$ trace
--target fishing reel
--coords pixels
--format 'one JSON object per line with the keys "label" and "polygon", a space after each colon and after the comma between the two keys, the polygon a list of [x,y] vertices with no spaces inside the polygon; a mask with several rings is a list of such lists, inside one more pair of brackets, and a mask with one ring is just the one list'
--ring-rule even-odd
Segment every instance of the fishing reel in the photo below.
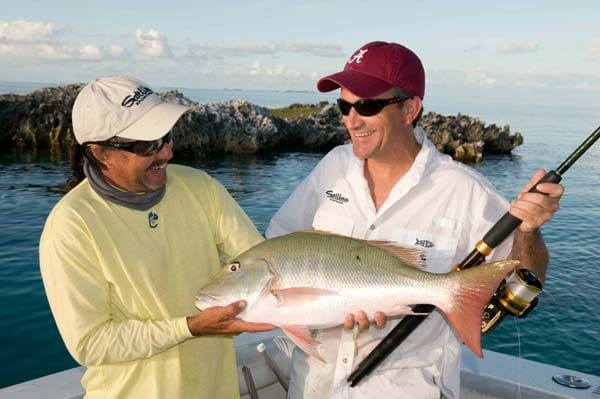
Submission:
{"label": "fishing reel", "polygon": [[518,268],[504,280],[484,310],[482,318],[481,331],[483,335],[487,335],[496,327],[497,327],[507,314],[521,318],[527,316],[536,306],[538,302],[537,296],[542,292],[542,283],[530,270]]}

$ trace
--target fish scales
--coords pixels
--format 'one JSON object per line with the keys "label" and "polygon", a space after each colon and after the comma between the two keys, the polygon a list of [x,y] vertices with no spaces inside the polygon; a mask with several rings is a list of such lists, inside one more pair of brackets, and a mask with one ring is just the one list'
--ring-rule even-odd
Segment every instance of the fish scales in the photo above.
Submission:
{"label": "fish scales", "polygon": [[394,256],[384,251],[357,240],[349,240],[345,237],[332,235],[323,235],[311,233],[295,233],[294,237],[289,235],[272,239],[264,248],[272,251],[270,257],[273,269],[283,276],[283,286],[297,286],[301,284],[323,288],[331,287],[333,281],[339,288],[353,288],[359,285],[400,286],[418,275],[414,273],[414,268],[407,265]]}

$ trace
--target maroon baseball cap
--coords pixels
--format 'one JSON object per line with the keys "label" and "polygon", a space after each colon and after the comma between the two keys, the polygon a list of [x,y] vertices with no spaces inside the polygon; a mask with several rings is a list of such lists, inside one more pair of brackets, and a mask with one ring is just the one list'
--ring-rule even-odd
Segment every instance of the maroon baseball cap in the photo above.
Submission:
{"label": "maroon baseball cap", "polygon": [[364,45],[355,52],[346,63],[343,71],[327,76],[319,80],[317,84],[318,91],[327,92],[343,87],[362,98],[372,98],[394,87],[399,88],[410,94],[417,96],[423,99],[425,90],[425,73],[421,62],[417,55],[409,49],[399,44],[379,41],[375,41]]}

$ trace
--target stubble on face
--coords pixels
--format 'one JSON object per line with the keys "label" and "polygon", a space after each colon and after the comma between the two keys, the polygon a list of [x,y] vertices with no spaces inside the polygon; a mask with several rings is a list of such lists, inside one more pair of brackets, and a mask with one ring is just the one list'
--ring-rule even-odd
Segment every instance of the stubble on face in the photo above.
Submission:
{"label": "stubble on face", "polygon": [[[372,116],[360,116],[353,107],[348,115],[343,117],[343,122],[350,136],[353,146],[353,153],[359,158],[364,160],[369,159],[383,159],[392,157],[394,153],[398,151],[401,145],[402,125],[402,105],[392,104],[383,108],[380,113]],[[343,88],[341,96],[344,100],[354,103],[362,98]],[[373,98],[384,99],[394,98],[393,90],[389,90]]]}
{"label": "stubble on face", "polygon": [[152,156],[146,157],[141,157],[129,152],[117,150],[110,152],[111,160],[110,165],[107,170],[103,171],[104,175],[111,184],[120,189],[128,192],[137,193],[145,193],[154,191],[166,185],[167,179],[166,169],[169,161],[172,157],[172,143],[167,143],[159,152]]}

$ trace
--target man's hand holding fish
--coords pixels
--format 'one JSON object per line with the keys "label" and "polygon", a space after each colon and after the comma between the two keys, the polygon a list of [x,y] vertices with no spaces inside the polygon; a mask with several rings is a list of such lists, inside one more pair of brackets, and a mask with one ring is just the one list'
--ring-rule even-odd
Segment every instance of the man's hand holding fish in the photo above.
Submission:
{"label": "man's hand holding fish", "polygon": [[241,312],[246,308],[246,301],[240,300],[224,306],[217,306],[206,309],[195,316],[187,317],[189,331],[195,336],[204,335],[229,335],[238,334],[244,332],[258,332],[272,330],[275,326],[268,323],[257,323],[247,322],[236,317]]}
{"label": "man's hand holding fish", "polygon": [[[352,313],[347,315],[344,321],[344,328],[349,330],[354,328],[355,325],[357,325],[360,331],[369,329],[371,322],[367,315],[364,311],[359,311],[356,315]],[[373,314],[372,320],[377,328],[383,328],[387,321],[387,316],[382,311],[378,311]]]}

